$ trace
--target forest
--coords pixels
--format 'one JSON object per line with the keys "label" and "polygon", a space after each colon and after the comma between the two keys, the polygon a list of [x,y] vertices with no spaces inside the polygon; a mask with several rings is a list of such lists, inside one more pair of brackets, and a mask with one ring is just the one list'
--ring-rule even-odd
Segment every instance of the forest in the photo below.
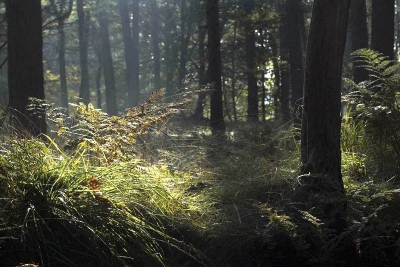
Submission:
{"label": "forest", "polygon": [[296,266],[400,266],[400,18],[400,0],[20,0],[0,0],[0,266],[40,267],[55,266],[213,266],[217,267]]}

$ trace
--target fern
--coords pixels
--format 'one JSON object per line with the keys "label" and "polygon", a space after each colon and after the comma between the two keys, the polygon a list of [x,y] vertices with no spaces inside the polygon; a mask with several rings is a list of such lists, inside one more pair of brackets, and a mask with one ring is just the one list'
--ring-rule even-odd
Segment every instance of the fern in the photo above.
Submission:
{"label": "fern", "polygon": [[75,105],[75,110],[74,114],[71,118],[64,116],[65,113],[55,110],[48,116],[57,130],[56,133],[67,144],[63,147],[68,151],[76,151],[77,148],[83,148],[90,152],[92,158],[100,161],[100,163],[110,163],[121,158],[126,160],[136,155],[135,144],[139,137],[145,134],[158,124],[164,122],[173,115],[176,114],[188,104],[189,100],[184,96],[179,101],[168,103],[161,103],[164,94],[164,90],[154,91],[145,102],[137,107],[127,109],[122,116],[110,116],[98,109],[96,109],[90,104],[87,106],[82,103]]}
{"label": "fern", "polygon": [[[350,112],[354,119],[355,123],[363,123],[367,140],[374,149],[376,154],[383,159],[383,154],[389,155],[397,160],[400,160],[400,108],[398,100],[400,89],[400,65],[389,59],[378,52],[366,49],[362,49],[354,52],[352,56],[359,64],[363,68],[369,71],[369,80],[356,84],[354,82],[347,80],[347,84],[351,87],[351,92],[343,98],[350,104]],[[383,153],[376,153],[378,151]]]}

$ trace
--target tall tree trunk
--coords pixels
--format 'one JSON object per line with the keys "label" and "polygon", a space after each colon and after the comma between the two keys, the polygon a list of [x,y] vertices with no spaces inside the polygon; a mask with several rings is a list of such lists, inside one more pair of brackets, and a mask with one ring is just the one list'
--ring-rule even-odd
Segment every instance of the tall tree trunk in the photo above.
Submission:
{"label": "tall tree trunk", "polygon": [[[367,15],[366,0],[351,0],[350,12],[349,21],[349,26],[352,32],[352,36],[351,40],[352,50],[353,51],[363,48],[368,48],[368,38]],[[362,63],[355,61],[353,63],[353,67],[354,81],[357,83],[368,80],[368,73],[365,69],[361,67]]]}
{"label": "tall tree trunk", "polygon": [[127,107],[133,107],[135,104],[135,90],[138,90],[134,86],[134,49],[132,37],[132,33],[130,23],[131,19],[130,18],[131,15],[129,9],[128,0],[119,0],[118,3],[119,7],[119,11],[121,19],[123,40],[124,44],[124,50],[126,67],[125,71],[127,83]]}
{"label": "tall tree trunk", "polygon": [[394,59],[394,27],[395,5],[395,0],[372,0],[372,7],[371,30],[371,49],[379,52],[386,56],[390,59]]}
{"label": "tall tree trunk", "polygon": [[83,0],[77,0],[78,27],[79,43],[80,66],[81,76],[79,95],[79,97],[84,104],[90,104],[90,94],[89,75],[88,58],[89,36],[89,29],[90,15],[89,10],[85,12],[84,7]]}
{"label": "tall tree trunk", "polygon": [[118,115],[116,97],[115,77],[112,56],[111,52],[111,48],[109,36],[108,21],[107,13],[104,11],[100,11],[98,17],[100,29],[100,36],[102,59],[104,78],[106,90],[106,99],[107,113],[110,115]]}
{"label": "tall tree trunk", "polygon": [[219,13],[219,0],[207,0],[207,12],[206,10],[207,18],[208,46],[209,50],[208,56],[209,76],[209,82],[211,85],[213,90],[211,94],[210,100],[211,112],[211,127],[213,136],[223,136],[225,133],[225,126],[223,113],[222,92],[221,78],[222,68],[220,44],[220,36]]}
{"label": "tall tree trunk", "polygon": [[274,104],[274,109],[275,119],[279,119],[281,117],[282,113],[280,109],[279,108],[279,104],[278,100],[281,92],[281,78],[280,67],[278,61],[278,46],[276,40],[276,33],[273,33],[268,36],[271,48],[272,56],[271,60],[272,60],[273,69],[274,77],[274,84],[275,90],[273,94]]}
{"label": "tall tree trunk", "polygon": [[72,0],[69,0],[68,8],[66,10],[66,0],[61,1],[60,9],[58,9],[56,4],[54,0],[51,0],[50,3],[57,20],[57,27],[59,35],[59,40],[58,55],[59,61],[60,83],[60,93],[61,107],[65,108],[65,111],[67,115],[69,114],[68,109],[68,98],[67,77],[66,71],[65,48],[65,39],[64,22],[70,15],[72,10],[73,2]]}
{"label": "tall tree trunk", "polygon": [[[395,23],[396,35],[396,43],[395,48],[396,46],[395,52],[395,56],[397,56],[399,52],[400,46],[400,12],[399,9],[396,13]],[[400,6],[400,0],[396,0],[396,7],[399,8]]]}
{"label": "tall tree trunk", "polygon": [[187,5],[187,0],[181,0],[181,22],[180,51],[179,74],[179,87],[181,91],[182,89],[186,75],[186,66],[188,59],[189,47],[190,41],[192,34],[192,26],[194,9],[193,5],[194,5],[193,1],[189,1],[189,8]]}
{"label": "tall tree trunk", "polygon": [[160,74],[161,72],[160,49],[159,45],[160,41],[159,32],[159,14],[158,10],[157,1],[155,0],[151,0],[150,4],[151,6],[151,23],[152,35],[151,33],[152,39],[152,48],[154,64],[153,70],[154,80],[154,89],[157,90],[161,88],[161,78]]}
{"label": "tall tree trunk", "polygon": [[279,28],[280,42],[280,57],[281,61],[280,63],[281,75],[280,98],[280,107],[282,118],[282,123],[286,123],[286,122],[290,121],[291,117],[290,110],[290,84],[289,53],[289,49],[290,43],[288,31],[288,24],[284,21],[282,26],[281,24]]}
{"label": "tall tree trunk", "polygon": [[288,24],[288,33],[290,37],[289,48],[290,71],[291,87],[291,105],[293,112],[293,116],[295,124],[300,125],[301,121],[299,111],[301,104],[300,102],[303,96],[304,70],[303,62],[302,45],[302,41],[301,32],[304,26],[303,27],[300,23],[304,22],[302,9],[301,4],[301,0],[287,0],[286,5],[286,20]]}
{"label": "tall tree trunk", "polygon": [[246,54],[246,69],[248,90],[247,107],[247,120],[251,122],[258,122],[258,90],[256,72],[256,59],[255,40],[256,42],[255,34],[255,30],[252,24],[251,18],[254,10],[254,0],[244,0],[243,5],[247,16],[246,21],[244,26],[245,34],[245,44]]}
{"label": "tall tree trunk", "polygon": [[174,43],[174,38],[176,27],[174,19],[174,13],[176,6],[171,4],[165,5],[165,30],[164,28],[165,36],[165,58],[166,80],[166,101],[172,101],[172,98],[176,90],[174,90],[174,76],[177,64],[177,58],[178,56],[176,47]]}
{"label": "tall tree trunk", "polygon": [[96,84],[97,102],[97,107],[98,109],[102,109],[102,101],[101,84],[101,80],[103,68],[102,64],[101,63],[97,69],[96,76]]}
{"label": "tall tree trunk", "polygon": [[325,197],[312,196],[316,202],[324,205],[322,218],[327,227],[339,234],[346,228],[346,200],[341,171],[340,131],[341,127],[341,85],[342,63],[346,40],[348,12],[351,0],[314,0],[307,50],[302,122],[301,141],[301,160],[302,166],[301,171],[308,186],[315,186]]}
{"label": "tall tree trunk", "polygon": [[[207,83],[206,71],[205,52],[205,44],[206,28],[204,24],[204,16],[199,15],[200,19],[198,21],[198,25],[197,25],[199,33],[199,46],[198,44],[199,63],[198,73],[199,79],[199,88],[204,90]],[[204,104],[207,94],[207,92],[200,92],[198,98],[194,114],[196,119],[201,119],[203,118],[204,110]]]}
{"label": "tall tree trunk", "polygon": [[233,41],[234,44],[233,47],[231,62],[232,69],[231,86],[231,95],[232,101],[233,117],[235,122],[239,121],[238,120],[237,114],[236,97],[236,56],[235,58],[236,51],[237,31],[237,24],[238,24],[235,20],[234,24]]}
{"label": "tall tree trunk", "polygon": [[65,38],[64,25],[64,21],[60,21],[58,22],[59,42],[59,67],[60,71],[61,93],[61,107],[64,107],[66,111],[67,116],[68,114],[68,93],[67,82],[66,71],[65,50]]}
{"label": "tall tree trunk", "polygon": [[43,48],[42,31],[41,0],[31,0],[27,1],[19,0],[7,0],[6,5],[8,49],[8,75],[9,97],[9,104],[11,111],[11,123],[18,129],[22,135],[27,135],[38,136],[46,133],[46,129],[45,112],[43,107],[34,110],[27,108],[30,97],[45,100],[44,92],[43,61],[42,46]]}
{"label": "tall tree trunk", "polygon": [[139,102],[140,98],[140,79],[139,81],[140,73],[140,43],[139,39],[140,33],[140,11],[139,0],[133,0],[132,5],[132,15],[133,19],[132,24],[132,30],[133,52],[133,68],[132,72],[133,78],[133,90],[134,88],[133,97],[133,106],[137,106]]}

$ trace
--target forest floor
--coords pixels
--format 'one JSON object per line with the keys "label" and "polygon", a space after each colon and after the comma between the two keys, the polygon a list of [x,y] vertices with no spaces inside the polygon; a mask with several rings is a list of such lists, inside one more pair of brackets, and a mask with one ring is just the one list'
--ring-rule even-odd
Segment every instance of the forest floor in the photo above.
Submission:
{"label": "forest floor", "polygon": [[[103,162],[93,147],[80,145],[71,151],[66,151],[55,141],[27,140],[5,137],[0,159],[1,210],[0,223],[0,261],[9,266],[25,263],[35,263],[41,266],[345,266],[400,266],[400,192],[397,162],[384,152],[378,156],[377,148],[366,147],[363,141],[362,131],[354,125],[344,125],[342,133],[343,174],[348,201],[348,229],[335,239],[311,209],[306,209],[292,200],[300,183],[297,179],[300,149],[298,130],[290,126],[278,126],[270,122],[253,125],[242,123],[227,126],[227,137],[216,146],[206,125],[194,124],[189,119],[175,119],[137,139],[134,154],[129,157],[112,151],[115,159]],[[338,246],[346,238],[351,239],[349,258],[337,258]],[[104,154],[111,151],[99,151]]]}

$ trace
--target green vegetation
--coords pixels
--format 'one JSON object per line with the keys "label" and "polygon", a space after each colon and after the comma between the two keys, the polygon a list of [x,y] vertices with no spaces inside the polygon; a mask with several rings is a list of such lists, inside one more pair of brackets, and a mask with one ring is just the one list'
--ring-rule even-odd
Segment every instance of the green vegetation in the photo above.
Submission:
{"label": "green vegetation", "polygon": [[[298,186],[297,174],[300,152],[297,129],[289,125],[278,127],[272,122],[256,125],[242,124],[228,125],[228,137],[220,149],[214,148],[211,159],[209,151],[213,142],[206,127],[189,123],[183,115],[167,120],[186,105],[185,99],[172,103],[161,103],[162,92],[155,93],[139,108],[128,110],[122,117],[110,117],[90,106],[78,105],[69,119],[55,109],[48,112],[53,133],[41,139],[9,137],[11,130],[5,127],[0,150],[0,260],[4,266],[14,266],[22,262],[38,264],[42,266],[316,266],[336,266],[342,264],[335,259],[338,252],[358,256],[348,261],[361,266],[396,266],[400,255],[399,239],[400,195],[395,142],[383,142],[381,129],[375,124],[380,120],[395,120],[396,97],[390,102],[379,102],[379,94],[397,89],[384,79],[380,79],[382,91],[374,92],[368,83],[357,85],[358,91],[351,92],[348,112],[342,123],[342,170],[348,198],[348,219],[349,229],[337,238],[329,238],[331,234],[317,216],[318,212],[294,201]],[[344,248],[337,245],[345,238],[351,238],[353,246]],[[372,113],[379,106],[387,107],[392,112]],[[390,124],[392,133],[398,133],[396,124]]]}

